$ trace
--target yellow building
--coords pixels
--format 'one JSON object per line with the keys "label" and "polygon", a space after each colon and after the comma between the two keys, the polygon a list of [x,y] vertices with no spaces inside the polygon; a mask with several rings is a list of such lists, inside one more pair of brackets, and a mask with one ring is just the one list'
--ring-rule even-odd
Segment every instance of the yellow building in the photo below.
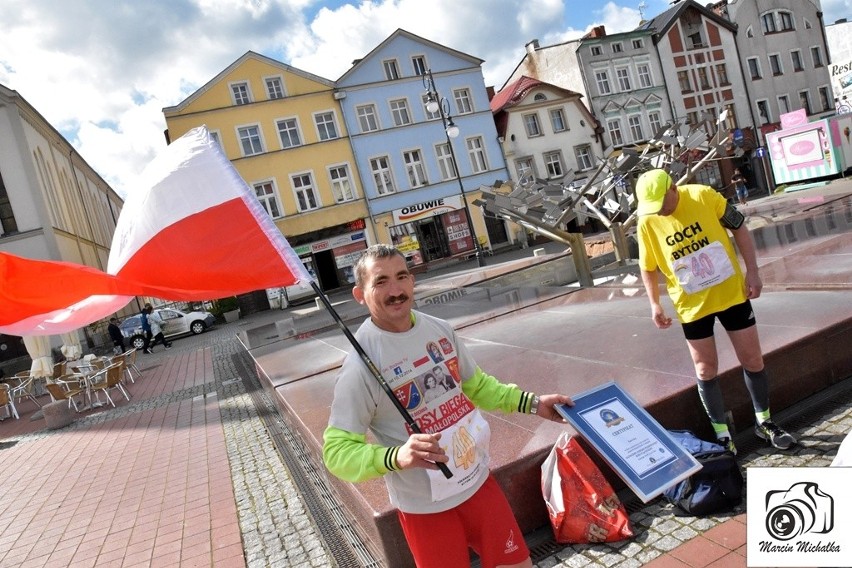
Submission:
{"label": "yellow building", "polygon": [[164,109],[168,140],[174,140],[193,128],[205,125],[283,233],[325,291],[351,285],[354,281],[352,266],[369,241],[375,242],[368,222],[369,214],[339,104],[335,98],[333,82],[253,52],[249,51],[181,103]]}

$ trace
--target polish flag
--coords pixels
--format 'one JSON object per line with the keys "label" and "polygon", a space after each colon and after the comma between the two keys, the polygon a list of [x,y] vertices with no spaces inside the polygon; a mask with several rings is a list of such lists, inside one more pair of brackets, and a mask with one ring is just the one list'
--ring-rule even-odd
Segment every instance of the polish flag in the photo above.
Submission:
{"label": "polish flag", "polygon": [[21,336],[63,334],[113,314],[139,295],[179,301],[209,300],[267,288],[283,287],[312,280],[293,249],[204,127],[193,129],[167,147],[143,172],[137,189],[130,192],[116,226],[106,272],[71,263],[27,259],[0,252],[0,333]]}

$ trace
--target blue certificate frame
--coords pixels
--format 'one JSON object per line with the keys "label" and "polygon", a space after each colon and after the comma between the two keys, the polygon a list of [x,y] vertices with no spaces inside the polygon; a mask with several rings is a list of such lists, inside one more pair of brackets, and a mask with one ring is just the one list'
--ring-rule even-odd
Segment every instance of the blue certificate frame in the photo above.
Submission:
{"label": "blue certificate frame", "polygon": [[662,493],[666,489],[701,469],[700,463],[679,445],[657,421],[615,382],[609,382],[573,397],[574,406],[556,405],[556,409],[598,452],[639,498],[646,503]]}

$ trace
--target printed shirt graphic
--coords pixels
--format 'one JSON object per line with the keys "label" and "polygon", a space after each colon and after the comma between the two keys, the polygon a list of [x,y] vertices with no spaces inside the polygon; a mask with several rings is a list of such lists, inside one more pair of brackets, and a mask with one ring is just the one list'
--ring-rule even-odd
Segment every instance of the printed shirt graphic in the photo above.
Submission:
{"label": "printed shirt graphic", "polygon": [[[379,369],[399,400],[425,433],[442,433],[441,443],[450,458],[448,465],[454,475],[449,481],[440,472],[418,468],[385,474],[391,503],[402,511],[416,513],[436,512],[452,508],[468,499],[486,480],[488,473],[490,430],[488,424],[462,391],[461,382],[475,373],[476,364],[447,322],[416,312],[415,326],[406,333],[392,333],[381,330],[368,319],[356,333],[356,337]],[[411,432],[391,401],[357,355],[350,355],[345,361],[337,382],[329,425],[355,433],[371,432],[381,445],[396,446],[404,444]]]}
{"label": "printed shirt graphic", "polygon": [[[684,185],[679,188],[680,200],[674,213],[668,216],[650,215],[640,217],[637,232],[639,240],[640,268],[646,271],[660,270],[665,277],[668,292],[676,309],[679,320],[683,323],[694,321],[712,313],[721,311],[745,301],[745,287],[741,268],[728,232],[719,222],[728,202],[711,187],[700,185]],[[709,285],[688,284],[686,290],[674,271],[678,267],[684,267],[684,260],[689,261],[690,272],[696,265],[700,274],[702,266],[710,264],[721,274],[725,274],[724,279],[707,277],[702,280]]]}

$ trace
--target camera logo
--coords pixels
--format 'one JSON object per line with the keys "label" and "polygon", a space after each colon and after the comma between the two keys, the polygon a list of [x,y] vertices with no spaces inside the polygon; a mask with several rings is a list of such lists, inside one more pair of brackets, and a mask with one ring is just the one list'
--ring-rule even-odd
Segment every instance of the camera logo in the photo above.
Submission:
{"label": "camera logo", "polygon": [[820,489],[817,483],[809,482],[799,482],[791,485],[789,489],[768,491],[766,495],[766,530],[773,538],[783,541],[789,540],[806,533],[817,533],[824,534],[830,532],[834,525],[834,498]]}

